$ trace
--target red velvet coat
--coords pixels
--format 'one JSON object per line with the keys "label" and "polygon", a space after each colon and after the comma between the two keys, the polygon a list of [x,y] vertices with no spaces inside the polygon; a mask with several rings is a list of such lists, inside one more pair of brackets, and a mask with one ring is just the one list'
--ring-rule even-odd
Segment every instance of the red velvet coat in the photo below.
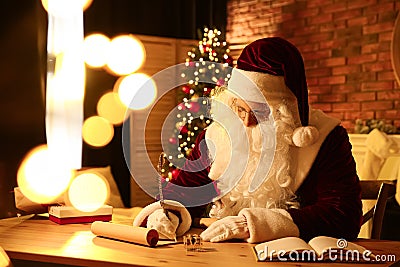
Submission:
{"label": "red velvet coat", "polygon": [[[300,203],[300,209],[288,209],[293,220],[299,229],[301,237],[306,240],[319,235],[324,235],[351,240],[357,238],[360,228],[362,215],[361,194],[359,179],[356,173],[356,167],[351,151],[351,147],[346,130],[342,126],[337,126],[331,132],[324,141],[312,166],[307,177],[299,188],[296,193]],[[209,167],[207,167],[200,171],[196,172],[180,171],[176,179],[172,179],[172,183],[187,187],[195,187],[211,183],[215,183],[208,177]],[[215,189],[202,194],[194,195],[190,194],[177,196],[176,194],[167,188],[165,195],[167,198],[174,199],[181,201],[186,198],[200,197],[210,201],[214,197],[218,195]],[[196,144],[185,165],[189,169],[194,168],[192,160],[200,159],[199,142],[205,138],[205,130],[198,136]],[[193,218],[202,216],[206,206],[188,208]],[[205,166],[209,166],[209,159],[195,163]]]}

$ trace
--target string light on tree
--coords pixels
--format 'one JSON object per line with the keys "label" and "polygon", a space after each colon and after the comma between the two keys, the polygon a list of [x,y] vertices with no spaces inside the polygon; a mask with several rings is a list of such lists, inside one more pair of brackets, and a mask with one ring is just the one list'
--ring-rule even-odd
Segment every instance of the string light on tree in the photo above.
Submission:
{"label": "string light on tree", "polygon": [[[213,90],[218,86],[224,85],[230,76],[230,68],[233,64],[233,59],[229,54],[229,50],[227,42],[220,40],[221,34],[221,30],[204,27],[203,32],[199,32],[199,40],[198,45],[192,48],[187,54],[185,65],[187,67],[180,77],[187,79],[187,84],[181,86],[177,94],[177,101],[178,101],[175,127],[168,141],[168,148],[165,149],[165,162],[160,174],[168,180],[176,178],[179,172],[177,168],[170,162],[174,159],[182,159],[190,155],[196,139],[199,133],[212,122],[209,115],[209,103],[207,100]],[[205,83],[200,81],[213,81],[213,83]],[[214,62],[219,64],[210,64],[210,62]]]}

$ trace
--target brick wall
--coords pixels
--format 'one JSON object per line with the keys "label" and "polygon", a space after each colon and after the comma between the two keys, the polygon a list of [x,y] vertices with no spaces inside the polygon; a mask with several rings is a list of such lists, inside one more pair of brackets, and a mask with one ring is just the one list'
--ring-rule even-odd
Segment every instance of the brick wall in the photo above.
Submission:
{"label": "brick wall", "polygon": [[301,1],[289,0],[228,0],[227,40],[238,49],[232,53],[236,56],[243,45],[259,38],[271,36],[279,36],[287,39],[298,47],[304,58],[309,89],[309,99],[312,106],[342,120],[342,124],[349,132],[353,131],[354,123],[356,118],[367,119],[371,118],[384,119],[394,122],[396,126],[400,126],[400,87],[395,77],[391,60],[391,41],[397,14],[400,9],[400,0],[305,0]]}

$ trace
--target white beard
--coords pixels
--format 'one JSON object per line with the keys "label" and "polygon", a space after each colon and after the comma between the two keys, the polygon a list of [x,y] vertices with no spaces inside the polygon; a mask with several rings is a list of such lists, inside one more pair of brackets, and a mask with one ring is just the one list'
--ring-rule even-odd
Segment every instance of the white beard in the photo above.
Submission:
{"label": "white beard", "polygon": [[[293,181],[290,175],[290,142],[287,137],[293,127],[282,119],[272,124],[272,115],[271,120],[259,124],[255,127],[245,127],[241,124],[243,130],[229,131],[225,130],[219,123],[215,122],[210,125],[206,134],[206,140],[211,156],[214,160],[210,170],[209,177],[214,180],[218,180],[217,186],[221,193],[219,198],[215,201],[209,216],[220,218],[231,215],[237,215],[241,209],[253,207],[278,208],[286,208],[295,195],[289,188]],[[232,125],[232,128],[237,127],[232,121],[224,121],[223,125]]]}

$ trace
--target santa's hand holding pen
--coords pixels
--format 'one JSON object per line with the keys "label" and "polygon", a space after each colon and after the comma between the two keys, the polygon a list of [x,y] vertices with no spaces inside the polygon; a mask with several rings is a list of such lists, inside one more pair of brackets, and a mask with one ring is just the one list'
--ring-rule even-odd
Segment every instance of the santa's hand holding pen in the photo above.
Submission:
{"label": "santa's hand holding pen", "polygon": [[176,215],[171,212],[166,213],[162,210],[157,210],[152,213],[152,214],[148,216],[147,223],[147,228],[151,228],[157,230],[161,236],[161,237],[164,236],[168,239],[176,239],[176,231],[179,225],[179,219]]}
{"label": "santa's hand holding pen", "polygon": [[[139,226],[156,229],[160,233],[161,238],[174,239],[178,236],[181,236],[187,232],[190,228],[192,221],[190,214],[186,208],[180,203],[176,201],[170,200],[164,200],[162,206],[160,201],[147,205],[136,217],[133,223],[134,226]],[[165,210],[168,211],[166,214]]]}

